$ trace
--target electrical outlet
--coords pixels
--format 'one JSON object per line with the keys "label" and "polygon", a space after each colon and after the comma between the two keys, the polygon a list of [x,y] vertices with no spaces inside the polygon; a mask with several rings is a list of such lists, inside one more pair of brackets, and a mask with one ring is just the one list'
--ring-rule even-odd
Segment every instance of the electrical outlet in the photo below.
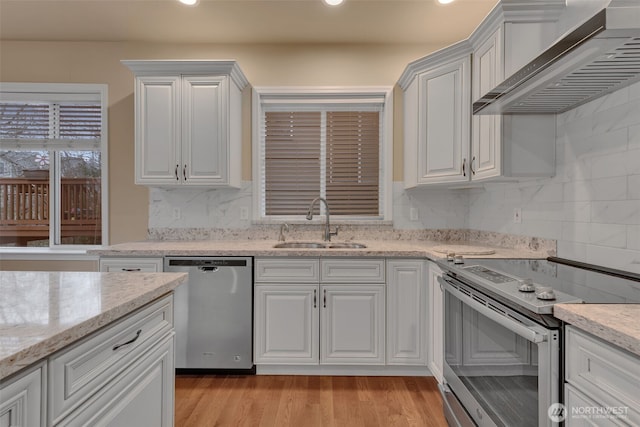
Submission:
{"label": "electrical outlet", "polygon": [[411,221],[418,221],[418,209],[414,207],[411,207],[409,212],[409,216]]}
{"label": "electrical outlet", "polygon": [[248,207],[241,207],[240,210],[240,220],[248,220],[249,218],[249,211]]}
{"label": "electrical outlet", "polygon": [[514,208],[513,215],[513,222],[516,223],[521,223],[522,221],[522,213],[521,208]]}
{"label": "electrical outlet", "polygon": [[172,215],[174,220],[178,220],[181,219],[181,209],[177,207],[175,208],[173,208],[173,215]]}

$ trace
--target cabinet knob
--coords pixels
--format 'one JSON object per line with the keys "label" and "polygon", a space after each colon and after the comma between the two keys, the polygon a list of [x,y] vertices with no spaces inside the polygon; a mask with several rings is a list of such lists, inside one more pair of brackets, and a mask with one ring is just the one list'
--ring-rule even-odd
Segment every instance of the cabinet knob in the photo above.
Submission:
{"label": "cabinet knob", "polygon": [[463,173],[463,176],[466,177],[466,158],[464,158],[463,161],[462,169]]}

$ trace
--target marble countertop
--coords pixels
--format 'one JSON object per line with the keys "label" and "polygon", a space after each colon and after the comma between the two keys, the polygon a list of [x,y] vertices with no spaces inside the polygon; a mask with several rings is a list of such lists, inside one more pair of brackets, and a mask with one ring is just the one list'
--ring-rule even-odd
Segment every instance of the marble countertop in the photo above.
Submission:
{"label": "marble countertop", "polygon": [[640,304],[556,304],[554,308],[554,316],[559,319],[633,353],[640,357],[640,310]]}
{"label": "marble countertop", "polygon": [[40,360],[175,289],[179,285],[187,281],[187,273],[134,273],[48,272],[19,272],[1,271],[0,276],[0,360],[0,380]]}
{"label": "marble countertop", "polygon": [[[379,257],[412,257],[436,259],[444,257],[445,253],[435,251],[451,244],[458,248],[463,247],[476,248],[480,245],[476,242],[411,241],[403,240],[363,240],[359,239],[354,241],[367,245],[365,249],[315,249],[301,248],[277,249],[272,247],[279,242],[272,240],[174,240],[142,241],[118,244],[88,252],[102,256],[191,256],[275,256],[351,257],[356,256]],[[490,255],[466,255],[465,258],[530,258],[537,259],[546,258],[548,254],[525,249],[507,248],[483,245],[481,247],[494,249],[495,253]],[[336,244],[342,240],[335,240]]]}

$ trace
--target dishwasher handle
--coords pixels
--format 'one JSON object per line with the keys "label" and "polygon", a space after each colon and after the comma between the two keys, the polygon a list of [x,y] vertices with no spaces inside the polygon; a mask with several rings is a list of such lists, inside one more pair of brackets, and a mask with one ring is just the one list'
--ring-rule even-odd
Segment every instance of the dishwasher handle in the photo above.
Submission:
{"label": "dishwasher handle", "polygon": [[205,273],[210,273],[219,271],[219,267],[217,266],[202,266],[198,267],[199,270]]}

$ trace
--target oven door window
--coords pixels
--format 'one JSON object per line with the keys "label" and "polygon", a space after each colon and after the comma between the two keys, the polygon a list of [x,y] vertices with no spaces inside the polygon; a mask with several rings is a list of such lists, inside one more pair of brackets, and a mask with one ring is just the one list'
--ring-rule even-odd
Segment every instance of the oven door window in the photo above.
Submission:
{"label": "oven door window", "polygon": [[[539,400],[548,401],[548,378],[539,379],[539,372],[546,372],[546,368],[540,369],[540,355],[548,354],[546,344],[537,344],[523,337],[504,326],[504,322],[495,321],[463,302],[467,297],[460,299],[449,292],[445,292],[445,312],[447,317],[445,324],[445,366],[445,378],[472,417],[480,424],[487,422],[482,417],[489,417],[497,426],[538,426],[542,408]],[[447,371],[455,376],[458,380],[447,379]]]}

